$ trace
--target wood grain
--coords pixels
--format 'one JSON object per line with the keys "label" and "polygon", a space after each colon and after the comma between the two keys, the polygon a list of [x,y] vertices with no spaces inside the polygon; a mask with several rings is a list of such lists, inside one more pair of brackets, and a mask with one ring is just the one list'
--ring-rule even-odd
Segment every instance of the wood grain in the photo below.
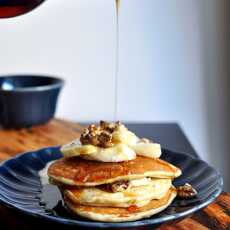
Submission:
{"label": "wood grain", "polygon": [[0,160],[4,160],[24,151],[28,151],[46,147],[51,146],[61,145],[74,139],[79,137],[80,134],[83,129],[83,127],[75,123],[58,119],[54,119],[46,125],[39,126],[33,127],[29,129],[9,130],[0,130]]}
{"label": "wood grain", "polygon": [[[83,129],[83,127],[78,124],[71,122],[58,119],[54,119],[45,125],[34,127],[29,129],[11,130],[0,130],[0,161],[5,160],[19,153],[26,151],[33,150],[49,146],[61,145],[78,137]],[[215,230],[230,230],[230,194],[223,192],[213,203],[204,209],[195,213],[191,216],[182,220],[165,224],[159,227],[158,230],[208,230],[206,229]],[[58,227],[51,223],[46,223],[30,217],[25,216],[7,208],[0,206],[0,223],[1,229],[17,229],[20,225],[20,229],[40,229],[44,227],[50,228],[54,229]],[[66,227],[62,226],[62,229],[67,229]]]}

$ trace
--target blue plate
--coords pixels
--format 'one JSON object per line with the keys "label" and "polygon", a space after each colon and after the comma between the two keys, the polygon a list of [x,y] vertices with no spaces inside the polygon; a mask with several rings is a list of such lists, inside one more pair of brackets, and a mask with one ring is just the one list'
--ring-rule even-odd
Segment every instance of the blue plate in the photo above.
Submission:
{"label": "blue plate", "polygon": [[119,228],[156,225],[169,221],[184,217],[210,204],[221,192],[223,187],[223,181],[219,173],[202,160],[196,159],[181,153],[177,153],[164,149],[161,158],[175,165],[181,169],[183,174],[173,182],[175,186],[182,185],[185,183],[190,183],[198,191],[198,195],[194,198],[189,200],[177,199],[165,210],[160,213],[149,218],[131,222],[119,223],[109,223],[92,221],[75,216],[73,216],[64,208],[61,196],[58,190],[55,186],[51,185],[42,186],[38,173],[48,162],[60,158],[61,154],[58,147],[51,147],[32,152],[24,153],[4,162],[0,166],[0,200],[3,204],[26,214],[46,219],[52,221],[69,225],[73,225],[90,228]]}

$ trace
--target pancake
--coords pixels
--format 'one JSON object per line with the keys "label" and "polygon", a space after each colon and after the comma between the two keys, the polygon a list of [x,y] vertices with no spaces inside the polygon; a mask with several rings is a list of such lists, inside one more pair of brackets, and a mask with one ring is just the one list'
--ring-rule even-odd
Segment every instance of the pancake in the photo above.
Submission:
{"label": "pancake", "polygon": [[160,212],[169,206],[173,200],[176,196],[176,190],[172,187],[167,193],[164,197],[159,200],[152,200],[146,205],[142,207],[138,208],[134,206],[129,208],[121,208],[107,207],[103,207],[87,206],[74,204],[73,202],[66,197],[65,198],[65,202],[68,208],[74,213],[82,217],[97,221],[110,222],[122,222],[138,220],[140,219],[149,217],[155,214]]}
{"label": "pancake", "polygon": [[160,199],[165,196],[172,184],[170,179],[151,179],[146,185],[138,186],[129,186],[126,190],[118,192],[114,192],[103,190],[102,186],[96,187],[77,188],[73,186],[64,190],[65,196],[69,198],[73,203],[85,205],[95,206],[118,207],[129,207],[135,205],[139,207],[143,206],[150,202],[153,199]]}
{"label": "pancake", "polygon": [[172,179],[181,175],[181,170],[171,164],[160,159],[155,159],[137,156],[136,159],[129,161],[117,163],[110,163],[91,161],[82,159],[77,157],[71,158],[62,158],[58,160],[51,164],[48,170],[48,174],[50,178],[58,183],[62,183],[67,185],[86,186],[96,186],[102,184],[112,183],[116,181],[124,180],[128,180],[142,178],[146,177],[163,178],[168,178]]}

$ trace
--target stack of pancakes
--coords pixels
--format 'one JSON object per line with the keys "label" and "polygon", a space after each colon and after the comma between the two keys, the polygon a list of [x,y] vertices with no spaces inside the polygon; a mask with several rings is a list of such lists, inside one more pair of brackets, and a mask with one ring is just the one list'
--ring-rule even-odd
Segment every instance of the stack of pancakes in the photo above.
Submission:
{"label": "stack of pancakes", "polygon": [[[180,175],[181,171],[173,165],[158,158],[142,156],[138,152],[134,159],[128,160],[119,160],[119,162],[114,162],[116,159],[112,162],[105,162],[89,159],[90,152],[86,153],[81,147],[71,144],[63,147],[62,150],[64,157],[58,160],[51,165],[48,170],[48,174],[52,183],[58,185],[63,195],[66,206],[74,213],[80,216],[93,220],[109,222],[119,222],[136,220],[151,216],[165,209],[173,200],[176,196],[176,190],[172,184],[172,180]],[[153,149],[149,148],[150,156],[157,156],[161,154],[154,153]]]}

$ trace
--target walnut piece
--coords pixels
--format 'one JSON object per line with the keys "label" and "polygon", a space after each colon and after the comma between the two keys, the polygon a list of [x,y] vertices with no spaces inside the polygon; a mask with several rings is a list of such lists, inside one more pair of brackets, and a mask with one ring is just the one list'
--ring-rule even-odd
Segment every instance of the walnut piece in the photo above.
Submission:
{"label": "walnut piece", "polygon": [[112,123],[111,123],[104,121],[100,121],[99,127],[94,124],[89,125],[87,129],[86,128],[82,134],[81,133],[80,142],[84,145],[90,144],[92,145],[101,147],[106,148],[111,147],[113,146],[112,139],[112,134],[121,124],[120,122]]}
{"label": "walnut piece", "polygon": [[122,192],[128,189],[129,185],[129,181],[121,180],[123,181],[118,181],[110,184],[106,184],[100,185],[98,187],[103,190],[107,192],[111,192],[114,193],[118,192]]}
{"label": "walnut piece", "polygon": [[119,182],[115,182],[111,184],[111,188],[112,192],[122,192],[126,190],[129,186],[129,182],[127,181],[117,181]]}
{"label": "walnut piece", "polygon": [[100,121],[100,128],[103,130],[105,130],[111,133],[112,133],[121,125],[123,124],[119,121],[115,122],[116,123],[111,123],[104,121]]}
{"label": "walnut piece", "polygon": [[180,198],[185,199],[189,199],[195,197],[197,194],[197,192],[190,184],[186,183],[186,184],[182,186],[178,186],[177,189],[177,196]]}
{"label": "walnut piece", "polygon": [[110,133],[106,131],[102,131],[98,136],[97,138],[99,142],[99,146],[105,148],[112,147],[113,143],[112,145],[112,134],[110,134]]}

